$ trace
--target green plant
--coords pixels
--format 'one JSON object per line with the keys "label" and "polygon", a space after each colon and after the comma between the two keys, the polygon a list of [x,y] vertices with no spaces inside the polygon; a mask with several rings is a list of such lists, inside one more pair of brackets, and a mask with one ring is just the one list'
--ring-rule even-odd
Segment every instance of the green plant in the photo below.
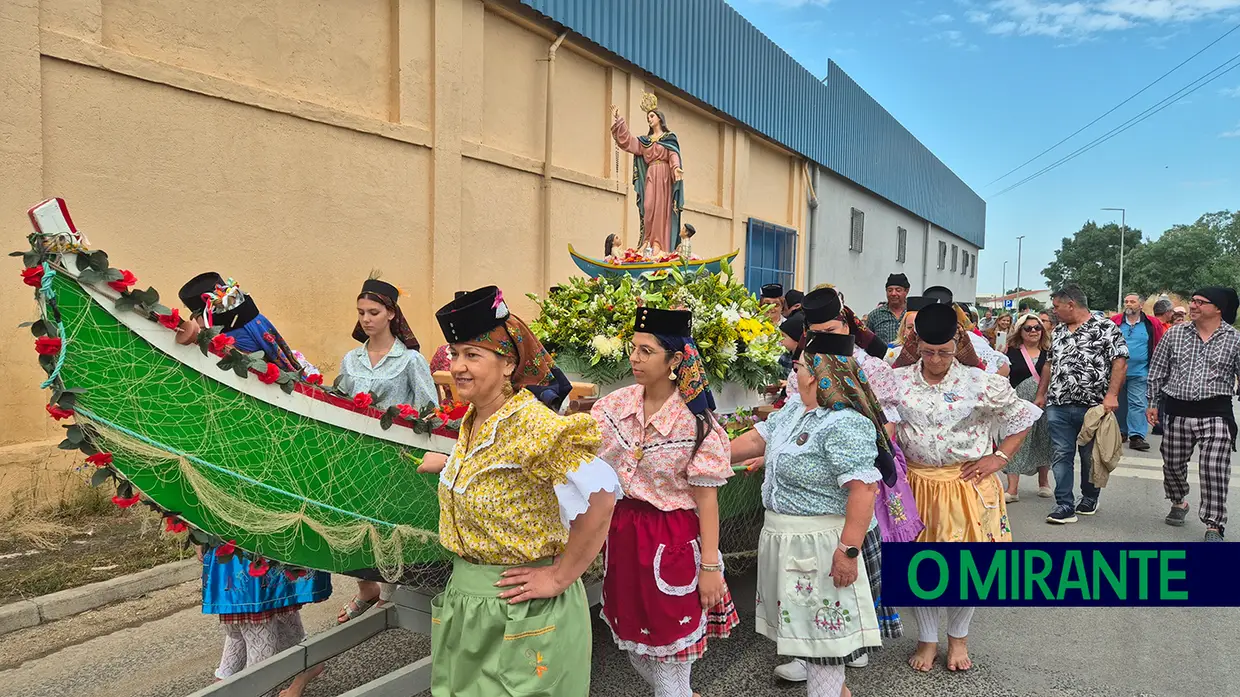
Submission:
{"label": "green plant", "polygon": [[783,352],[778,329],[767,320],[756,298],[734,275],[730,266],[724,263],[719,274],[702,269],[687,271],[674,267],[636,279],[627,276],[589,279],[574,278],[544,299],[529,295],[542,310],[530,329],[554,352],[560,368],[606,385],[621,380],[630,373],[626,349],[632,337],[633,322],[638,306],[687,309],[693,312],[692,334],[702,354],[707,376],[716,383],[737,382],[755,390],[781,377],[778,361]]}

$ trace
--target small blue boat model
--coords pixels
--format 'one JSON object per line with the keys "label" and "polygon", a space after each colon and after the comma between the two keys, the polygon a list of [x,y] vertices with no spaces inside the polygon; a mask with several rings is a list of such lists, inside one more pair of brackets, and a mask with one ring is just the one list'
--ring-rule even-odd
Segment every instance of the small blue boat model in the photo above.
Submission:
{"label": "small blue boat model", "polygon": [[678,267],[682,271],[694,271],[704,268],[713,273],[720,273],[723,262],[731,263],[739,254],[739,250],[714,258],[702,260],[661,262],[643,262],[616,264],[579,255],[570,244],[568,250],[578,268],[592,278],[626,274],[635,278],[654,272]]}

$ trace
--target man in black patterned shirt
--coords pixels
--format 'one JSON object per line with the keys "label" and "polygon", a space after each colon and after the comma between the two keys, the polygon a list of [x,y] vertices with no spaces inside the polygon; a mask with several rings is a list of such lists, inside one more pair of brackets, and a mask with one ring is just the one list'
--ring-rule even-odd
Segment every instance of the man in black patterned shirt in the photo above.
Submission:
{"label": "man in black patterned shirt", "polygon": [[1233,326],[1240,300],[1233,288],[1207,287],[1192,295],[1189,312],[1192,322],[1178,324],[1169,329],[1152,356],[1148,386],[1150,405],[1146,417],[1159,419],[1158,403],[1162,403],[1164,420],[1162,447],[1165,493],[1173,505],[1164,522],[1175,527],[1184,525],[1189,508],[1185,499],[1190,490],[1187,479],[1189,461],[1195,447],[1200,447],[1200,496],[1199,517],[1206,527],[1205,541],[1223,542],[1232,452],[1235,448],[1237,427],[1233,412],[1233,400],[1240,371],[1240,333]]}
{"label": "man in black patterned shirt", "polygon": [[[1056,481],[1055,492],[1056,506],[1046,519],[1049,524],[1065,524],[1077,522],[1077,515],[1094,515],[1097,511],[1101,489],[1092,483],[1092,444],[1076,445],[1087,411],[1100,404],[1112,414],[1118,407],[1118,394],[1125,381],[1128,347],[1118,327],[1104,316],[1100,318],[1089,311],[1087,298],[1078,287],[1070,285],[1052,294],[1052,302],[1060,323],[1054,327],[1050,354],[1043,369],[1035,404],[1040,407],[1045,406],[1052,445],[1052,468]],[[1081,500],[1077,504],[1073,493],[1074,460],[1078,451],[1081,459]]]}

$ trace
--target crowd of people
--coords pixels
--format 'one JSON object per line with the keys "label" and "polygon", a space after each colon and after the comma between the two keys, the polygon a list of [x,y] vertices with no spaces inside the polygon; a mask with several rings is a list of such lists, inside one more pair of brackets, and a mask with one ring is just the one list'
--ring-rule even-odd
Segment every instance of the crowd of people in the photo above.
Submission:
{"label": "crowd of people", "polygon": [[[1081,290],[1069,286],[1052,294],[1054,313],[984,318],[940,285],[913,296],[903,273],[889,276],[885,302],[860,319],[830,284],[803,293],[768,284],[759,298],[783,333],[787,379],[774,412],[732,442],[718,420],[688,310],[638,307],[628,350],[635,384],[607,394],[588,413],[560,414],[568,383],[551,356],[494,286],[459,294],[436,314],[445,342],[428,362],[399,305],[400,290],[378,279],[366,280],[357,298],[356,349],[343,358],[338,385],[379,395],[378,407],[437,402],[431,368],[450,370],[458,395],[470,405],[451,455],[428,454],[418,471],[438,476],[439,541],[453,556],[451,579],[432,605],[432,695],[587,695],[592,623],[581,576],[601,553],[604,573],[601,621],[654,696],[690,697],[693,663],[740,626],[720,549],[719,489],[740,470],[760,474],[764,521],[758,544],[755,630],[785,659],[775,677],[804,683],[810,697],[849,696],[845,667],[863,667],[886,640],[903,636],[904,619],[881,601],[881,553],[888,542],[1006,542],[1014,539],[1006,506],[1019,501],[1020,476],[1038,476],[1038,496],[1056,499],[1046,522],[1066,525],[1100,510],[1090,445],[1079,437],[1113,412],[1131,449],[1145,450],[1148,425],[1161,425],[1169,525],[1185,524],[1188,463],[1194,448],[1201,448],[1201,517],[1208,541],[1222,541],[1236,424],[1230,408],[1240,372],[1240,333],[1232,328],[1240,301],[1233,289],[1205,288],[1192,296],[1187,322],[1174,322],[1179,309],[1156,304],[1154,317],[1141,312],[1141,298],[1129,295],[1123,312],[1109,319],[1093,314]],[[221,680],[302,640],[299,608],[331,595],[328,574],[266,579],[237,558],[225,564],[204,557],[203,606],[226,626]],[[184,286],[180,296],[193,315],[178,340],[189,345],[204,326],[219,327],[247,351],[261,351],[288,371],[313,371],[234,282],[206,273]],[[969,631],[975,608],[914,608],[918,643],[908,662],[913,670],[970,670]],[[357,595],[339,612],[340,623],[359,616],[386,595],[381,584],[359,581]],[[298,696],[321,666],[297,678],[284,697]],[[1077,455],[1081,462],[1079,499],[1074,492]]]}

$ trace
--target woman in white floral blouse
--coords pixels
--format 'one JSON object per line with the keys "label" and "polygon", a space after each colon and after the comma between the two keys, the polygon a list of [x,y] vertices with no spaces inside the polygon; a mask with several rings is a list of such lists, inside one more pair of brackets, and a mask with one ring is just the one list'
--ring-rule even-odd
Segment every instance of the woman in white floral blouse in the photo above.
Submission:
{"label": "woman in white floral blouse", "polygon": [[[918,542],[1010,542],[1012,538],[999,472],[1020,447],[1028,431],[1041,415],[1041,409],[1019,398],[1005,377],[962,365],[957,359],[958,318],[951,304],[932,304],[922,309],[915,318],[919,357],[917,363],[894,370],[899,389],[900,421],[896,424],[897,440],[907,459],[909,483],[926,527]],[[952,671],[968,670],[972,665],[967,652],[968,629],[974,607],[948,608],[948,639],[947,668]],[[937,659],[939,608],[912,608],[919,624],[919,645],[909,664],[917,671],[930,671]],[[997,449],[993,445],[996,432],[1001,443]]]}

